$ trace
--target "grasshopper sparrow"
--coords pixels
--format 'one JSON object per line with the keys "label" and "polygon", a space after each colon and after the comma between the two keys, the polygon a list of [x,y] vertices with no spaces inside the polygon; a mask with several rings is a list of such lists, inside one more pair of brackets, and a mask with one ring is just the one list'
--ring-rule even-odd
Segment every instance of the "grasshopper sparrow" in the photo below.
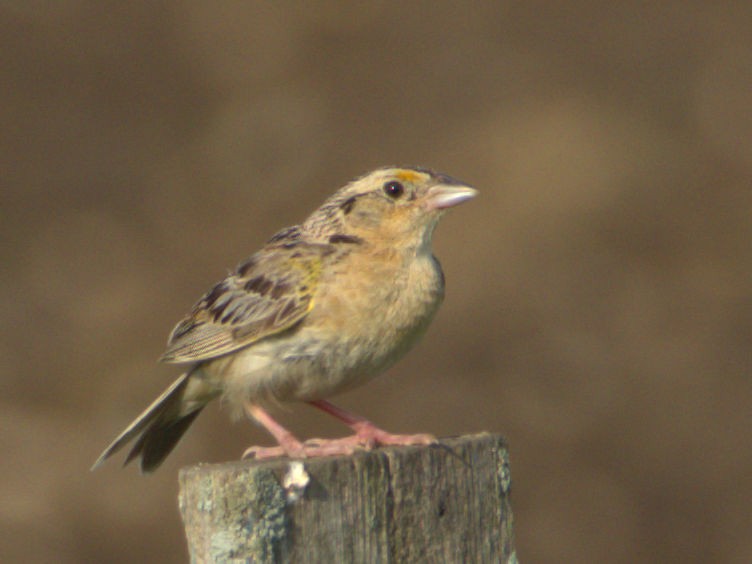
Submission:
{"label": "grasshopper sparrow", "polygon": [[[243,412],[267,429],[277,442],[277,447],[251,447],[243,455],[260,458],[285,455],[296,457],[333,455],[353,452],[354,448],[393,444],[427,444],[436,440],[430,435],[391,435],[360,417],[339,409],[325,398],[367,382],[403,356],[425,332],[444,296],[444,279],[439,263],[432,253],[431,238],[442,212],[477,195],[475,190],[450,177],[421,168],[382,168],[363,176],[337,191],[302,224],[284,229],[203,296],[188,315],[172,330],[162,362],[185,364],[185,372],[105,449],[93,468],[136,438],[125,463],[139,457],[142,472],[152,471],[160,465],[207,403],[220,395],[236,415]],[[340,419],[356,432],[345,439],[299,441],[267,413],[268,405],[293,400],[306,402]]]}

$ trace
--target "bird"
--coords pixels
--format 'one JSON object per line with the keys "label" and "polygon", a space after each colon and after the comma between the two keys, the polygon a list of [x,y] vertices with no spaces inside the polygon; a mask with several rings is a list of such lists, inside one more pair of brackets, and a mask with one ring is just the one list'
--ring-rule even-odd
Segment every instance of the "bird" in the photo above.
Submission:
{"label": "bird", "polygon": [[[386,432],[368,420],[330,403],[329,397],[367,382],[395,363],[423,336],[443,300],[445,283],[442,269],[432,250],[432,235],[441,216],[449,209],[476,196],[476,189],[450,176],[420,167],[381,167],[342,186],[302,223],[277,232],[264,246],[203,295],[188,314],[173,328],[160,361],[183,365],[185,371],[108,445],[93,465],[92,470],[133,440],[124,465],[140,457],[141,473],[150,473],[160,466],[208,403],[219,397],[235,418],[245,415],[266,429],[278,444],[274,447],[249,447],[242,458],[336,456],[385,445],[426,445],[437,441],[431,434],[397,435]],[[268,408],[287,402],[305,402],[339,419],[354,431],[353,435],[337,439],[310,439],[303,442],[273,418]]]}

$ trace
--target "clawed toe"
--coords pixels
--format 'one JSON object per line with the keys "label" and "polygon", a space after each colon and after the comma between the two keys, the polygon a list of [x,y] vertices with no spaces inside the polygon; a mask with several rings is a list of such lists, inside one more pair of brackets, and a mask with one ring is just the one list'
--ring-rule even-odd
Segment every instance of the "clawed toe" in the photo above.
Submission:
{"label": "clawed toe", "polygon": [[289,451],[280,446],[272,447],[253,446],[245,450],[241,458],[259,460],[283,457],[296,458],[306,458],[345,455],[349,455],[353,453],[358,446],[352,441],[317,439],[310,439],[301,445],[301,449],[294,449]]}
{"label": "clawed toe", "polygon": [[386,434],[374,437],[375,443],[382,445],[408,446],[413,445],[429,445],[439,443],[435,436],[428,434],[400,435],[393,435],[384,433]]}
{"label": "clawed toe", "polygon": [[380,445],[389,446],[400,446],[423,445],[434,444],[438,442],[435,436],[428,434],[398,435],[389,433],[379,428],[367,421],[361,421],[352,426],[356,431],[356,436],[362,445],[369,449]]}
{"label": "clawed toe", "polygon": [[257,460],[281,457],[290,455],[280,446],[274,447],[270,447],[252,446],[244,451],[240,459],[255,459]]}
{"label": "clawed toe", "polygon": [[242,454],[242,459],[254,459],[258,460],[283,457],[296,458],[307,458],[346,455],[351,455],[357,450],[371,450],[379,446],[398,446],[427,445],[434,444],[438,442],[434,436],[429,434],[397,435],[391,434],[370,425],[365,425],[357,429],[356,434],[344,438],[334,439],[312,438],[302,443],[290,441],[286,446],[265,447],[255,446],[249,448]]}

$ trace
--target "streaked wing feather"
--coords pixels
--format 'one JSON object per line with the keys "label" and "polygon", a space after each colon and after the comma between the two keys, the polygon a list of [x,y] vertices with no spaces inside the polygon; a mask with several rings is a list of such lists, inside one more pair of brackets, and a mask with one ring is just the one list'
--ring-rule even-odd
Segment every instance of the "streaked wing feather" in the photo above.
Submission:
{"label": "streaked wing feather", "polygon": [[201,361],[223,355],[249,345],[260,339],[288,329],[301,320],[313,306],[313,298],[321,269],[322,259],[331,252],[330,246],[296,242],[268,247],[249,258],[230,276],[216,285],[199,300],[191,314],[178,323],[171,334],[166,351],[160,360],[173,363]]}

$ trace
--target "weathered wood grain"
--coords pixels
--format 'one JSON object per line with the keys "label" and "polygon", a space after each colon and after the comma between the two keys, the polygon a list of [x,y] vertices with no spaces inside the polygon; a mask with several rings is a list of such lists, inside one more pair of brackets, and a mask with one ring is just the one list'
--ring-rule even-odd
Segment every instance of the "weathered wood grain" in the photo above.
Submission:
{"label": "weathered wood grain", "polygon": [[[243,461],[214,465],[199,465],[183,469],[180,474],[180,502],[192,563],[222,562],[514,562],[508,452],[502,437],[486,433],[443,440],[439,444],[426,447],[389,447],[342,457],[307,459],[298,464],[286,458],[266,461]],[[298,487],[288,484],[297,478]]]}

